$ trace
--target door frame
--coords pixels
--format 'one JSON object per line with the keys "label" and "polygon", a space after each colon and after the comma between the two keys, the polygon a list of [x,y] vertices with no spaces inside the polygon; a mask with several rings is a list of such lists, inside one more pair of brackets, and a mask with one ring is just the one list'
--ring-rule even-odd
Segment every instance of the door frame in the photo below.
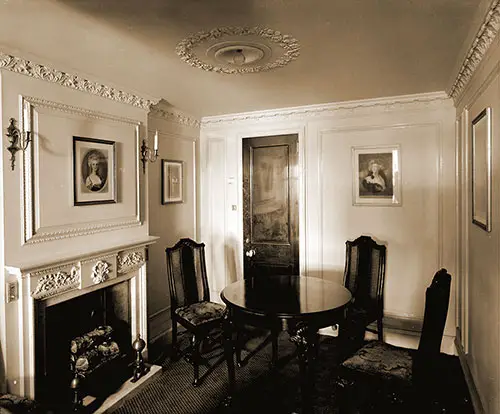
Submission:
{"label": "door frame", "polygon": [[236,131],[238,156],[237,175],[238,211],[238,252],[240,259],[238,269],[238,279],[242,279],[244,274],[243,257],[244,252],[243,233],[243,138],[255,138],[280,135],[297,134],[298,138],[298,167],[299,187],[298,192],[299,214],[299,264],[300,274],[307,272],[306,237],[306,211],[305,190],[306,186],[305,165],[305,147],[304,143],[305,131],[305,125],[295,126],[284,128],[274,128],[250,127]]}

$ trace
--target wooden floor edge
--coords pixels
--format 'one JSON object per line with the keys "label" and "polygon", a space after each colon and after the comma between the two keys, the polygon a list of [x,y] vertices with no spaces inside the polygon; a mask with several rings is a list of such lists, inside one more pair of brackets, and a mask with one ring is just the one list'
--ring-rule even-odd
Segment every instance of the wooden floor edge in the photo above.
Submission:
{"label": "wooden floor edge", "polygon": [[458,339],[459,338],[455,338],[455,344],[458,354],[459,359],[467,386],[471,397],[471,399],[475,414],[485,414],[485,412],[478,392],[473,379],[467,360],[464,350]]}

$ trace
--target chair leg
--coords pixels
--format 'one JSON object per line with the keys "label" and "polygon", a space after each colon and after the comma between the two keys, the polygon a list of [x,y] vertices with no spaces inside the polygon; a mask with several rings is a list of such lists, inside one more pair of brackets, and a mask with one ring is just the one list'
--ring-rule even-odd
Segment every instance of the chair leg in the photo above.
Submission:
{"label": "chair leg", "polygon": [[193,365],[194,371],[194,375],[193,386],[198,386],[200,382],[199,379],[199,372],[200,352],[201,340],[195,335],[192,336],[191,345],[192,351],[191,358],[192,358],[191,362]]}
{"label": "chair leg", "polygon": [[279,358],[278,351],[278,341],[279,331],[277,328],[273,327],[271,330],[272,342],[272,358],[271,365],[273,368],[277,366]]}
{"label": "chair leg", "polygon": [[171,353],[171,360],[175,362],[178,358],[177,339],[177,322],[173,320],[172,321],[172,339],[171,344],[172,348]]}
{"label": "chair leg", "polygon": [[377,320],[377,327],[378,339],[379,341],[383,341],[383,322],[382,317],[379,317]]}
{"label": "chair leg", "polygon": [[236,339],[235,344],[236,362],[238,367],[241,367],[245,365],[247,361],[242,359],[242,353],[241,355],[242,349],[242,340],[241,335],[242,337],[240,330],[238,329],[236,333]]}

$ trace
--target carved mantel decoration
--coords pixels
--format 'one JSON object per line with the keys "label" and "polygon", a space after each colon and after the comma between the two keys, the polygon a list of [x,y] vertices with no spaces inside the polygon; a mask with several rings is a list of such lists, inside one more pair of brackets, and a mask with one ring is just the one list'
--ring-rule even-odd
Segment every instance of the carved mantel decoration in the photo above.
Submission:
{"label": "carved mantel decoration", "polygon": [[94,284],[98,284],[103,282],[107,280],[109,272],[110,272],[110,264],[107,262],[103,260],[98,260],[92,269],[92,273],[91,277]]}
{"label": "carved mantel decoration", "polygon": [[59,271],[55,273],[50,273],[43,276],[38,280],[38,283],[35,289],[30,295],[35,299],[43,299],[47,297],[73,289],[78,287],[80,283],[81,274],[79,266],[73,266],[70,272]]}
{"label": "carved mantel decoration", "polygon": [[143,253],[139,251],[129,253],[125,254],[119,254],[117,257],[117,268],[118,266],[117,273],[122,274],[127,273],[140,268],[144,263],[145,261]]}

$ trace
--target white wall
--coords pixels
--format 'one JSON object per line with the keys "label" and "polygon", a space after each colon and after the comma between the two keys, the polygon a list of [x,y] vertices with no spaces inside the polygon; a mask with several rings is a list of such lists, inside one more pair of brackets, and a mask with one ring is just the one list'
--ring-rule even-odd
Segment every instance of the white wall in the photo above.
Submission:
{"label": "white wall", "polygon": [[[418,325],[423,318],[425,290],[437,270],[445,266],[453,276],[455,271],[455,179],[454,106],[444,94],[429,94],[405,97],[271,111],[203,119],[201,139],[201,204],[206,207],[201,211],[201,238],[207,243],[208,267],[213,297],[218,297],[220,291],[228,282],[242,277],[241,140],[245,137],[291,133],[299,133],[301,182],[300,226],[301,269],[306,274],[341,282],[345,257],[345,241],[363,234],[370,235],[388,247],[384,311],[386,315],[407,325]],[[351,146],[401,145],[402,207],[352,206],[352,163]],[[446,333],[451,339],[455,334],[454,293],[452,295]],[[453,352],[452,340],[444,344],[444,351]]]}
{"label": "white wall", "polygon": [[[466,357],[466,362],[485,413],[500,413],[500,285],[499,281],[500,273],[499,253],[500,249],[500,194],[498,190],[498,183],[500,179],[500,138],[498,134],[500,122],[500,83],[499,76],[500,42],[497,36],[471,79],[457,100],[457,142],[460,163],[458,173],[461,186],[460,221],[460,284],[458,300],[458,310],[460,317],[457,324],[460,344]],[[472,172],[471,127],[472,120],[486,107],[490,107],[492,111],[492,229],[489,233],[472,223],[472,193],[471,176]]]}
{"label": "white wall", "polygon": [[[197,176],[197,146],[199,135],[199,127],[195,125],[183,125],[157,115],[159,111],[153,111],[149,117],[149,136],[152,137],[157,129],[159,136],[159,159],[154,163],[148,163],[149,208],[150,228],[150,234],[159,237],[158,241],[150,248],[148,282],[148,304],[150,341],[155,342],[159,340],[163,343],[167,332],[171,329],[169,289],[166,272],[165,248],[174,245],[181,237],[188,237],[196,240],[197,232],[196,208],[197,208],[196,186]],[[162,159],[183,161],[183,187],[184,199],[182,203],[168,204],[161,204],[161,187]],[[164,108],[172,113],[180,113],[174,107],[160,103],[157,108]]]}

